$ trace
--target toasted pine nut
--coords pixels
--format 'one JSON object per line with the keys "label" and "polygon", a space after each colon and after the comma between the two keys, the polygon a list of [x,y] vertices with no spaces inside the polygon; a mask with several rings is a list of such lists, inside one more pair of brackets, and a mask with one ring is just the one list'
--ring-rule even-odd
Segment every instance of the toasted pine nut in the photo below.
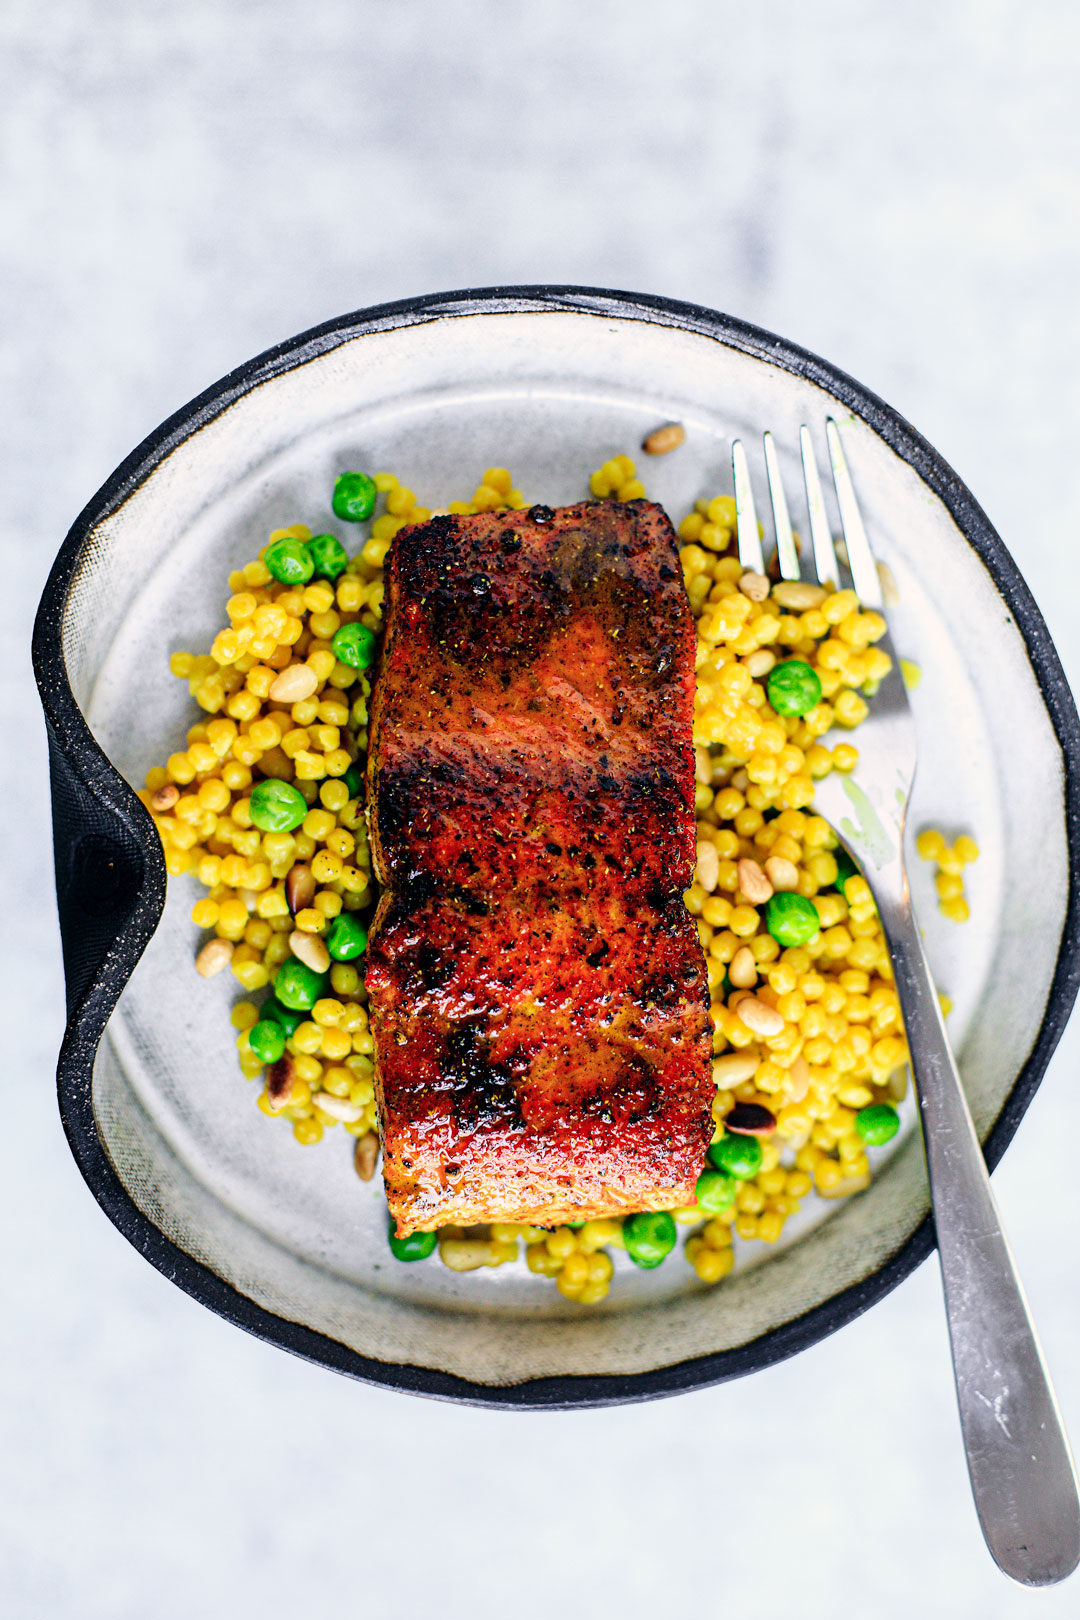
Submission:
{"label": "toasted pine nut", "polygon": [[292,954],[316,973],[323,973],[329,970],[330,962],[329,953],[324,941],[317,935],[296,929],[289,935],[289,944]]}
{"label": "toasted pine nut", "polygon": [[273,1111],[278,1112],[288,1106],[292,1098],[295,1079],[295,1065],[292,1056],[286,1052],[281,1058],[267,1068],[265,1083],[267,1096]]}
{"label": "toasted pine nut", "polygon": [[294,916],[299,911],[311,906],[316,892],[316,883],[310,866],[301,863],[292,866],[285,880],[285,893],[288,906]]}
{"label": "toasted pine nut", "polygon": [[319,1091],[313,1095],[312,1102],[320,1111],[329,1116],[344,1122],[355,1123],[364,1114],[364,1105],[352,1102],[348,1097],[339,1097],[324,1091]]}
{"label": "toasted pine nut", "polygon": [[748,673],[755,679],[759,679],[770,672],[776,663],[776,656],[772,651],[766,648],[761,648],[744,658],[742,662]]}
{"label": "toasted pine nut", "polygon": [[762,601],[769,595],[770,583],[768,576],[751,571],[746,571],[739,580],[739,590],[749,599],[756,602]]}
{"label": "toasted pine nut", "polygon": [[697,880],[707,892],[712,893],[716,888],[719,877],[719,857],[717,849],[713,843],[702,840],[697,843],[697,857],[695,873]]}
{"label": "toasted pine nut", "polygon": [[810,1075],[809,1064],[800,1054],[794,1061],[788,1071],[789,1076],[786,1095],[789,1102],[796,1103],[801,1102],[805,1097],[809,1089]]}
{"label": "toasted pine nut", "polygon": [[740,1000],[735,1010],[737,1016],[744,1025],[755,1033],[766,1039],[779,1035],[784,1027],[784,1019],[778,1011],[763,1001],[753,996],[748,996]]}
{"label": "toasted pine nut", "polygon": [[870,1178],[868,1174],[864,1173],[843,1178],[829,1186],[818,1185],[816,1189],[820,1196],[827,1198],[837,1198],[846,1197],[862,1190],[869,1185]]}
{"label": "toasted pine nut", "polygon": [[669,423],[655,430],[646,437],[642,444],[642,450],[649,455],[661,455],[669,453],[683,443],[686,438],[686,431],[681,423]]}
{"label": "toasted pine nut", "polygon": [[[449,1238],[439,1244],[440,1257],[444,1264],[456,1271],[466,1271],[488,1266],[497,1266],[510,1256],[505,1252],[511,1247],[491,1240]],[[516,1244],[513,1251],[516,1255]]]}
{"label": "toasted pine nut", "polygon": [[776,1119],[771,1110],[760,1104],[737,1101],[723,1120],[725,1129],[735,1134],[760,1136],[771,1135],[776,1129]]}
{"label": "toasted pine nut", "polygon": [[751,858],[743,857],[737,862],[738,881],[741,892],[750,903],[755,905],[767,902],[773,895],[773,886],[760,865]]}
{"label": "toasted pine nut", "polygon": [[738,988],[752,989],[756,986],[758,977],[756,960],[748,946],[742,946],[736,952],[729,966],[728,973],[731,984]]}
{"label": "toasted pine nut", "polygon": [[354,1167],[359,1178],[365,1182],[373,1179],[379,1151],[379,1140],[376,1131],[371,1131],[357,1139],[354,1151]]}
{"label": "toasted pine nut", "polygon": [[319,682],[314,670],[307,663],[291,664],[278,675],[268,691],[270,700],[277,703],[292,704],[299,702],[313,695],[318,688]]}
{"label": "toasted pine nut", "polygon": [[798,870],[794,863],[784,857],[774,856],[766,860],[764,867],[765,874],[775,891],[791,891],[796,889],[798,881]]}
{"label": "toasted pine nut", "polygon": [[712,763],[708,751],[705,747],[699,746],[694,749],[695,761],[695,780],[699,785],[710,786],[712,781]]}
{"label": "toasted pine nut", "polygon": [[730,785],[739,791],[745,793],[749,785],[749,778],[745,768],[740,768],[732,776]]}
{"label": "toasted pine nut", "polygon": [[883,602],[886,607],[895,607],[900,604],[901,596],[894,574],[887,563],[878,561],[877,570],[882,592]]}
{"label": "toasted pine nut", "polygon": [[761,1060],[759,1053],[751,1049],[725,1054],[713,1060],[712,1073],[713,1080],[718,1089],[729,1089],[752,1078]]}
{"label": "toasted pine nut", "polygon": [[783,607],[798,611],[806,611],[819,606],[826,598],[826,591],[819,585],[807,582],[793,581],[779,581],[773,588],[773,598]]}
{"label": "toasted pine nut", "polygon": [[166,783],[153,793],[150,800],[150,808],[156,813],[164,813],[171,809],[177,802],[180,796],[179,789],[174,783]]}
{"label": "toasted pine nut", "polygon": [[234,948],[233,942],[220,938],[214,938],[206,943],[198,953],[195,963],[196,971],[202,976],[208,978],[214,976],[227,966],[232,957]]}

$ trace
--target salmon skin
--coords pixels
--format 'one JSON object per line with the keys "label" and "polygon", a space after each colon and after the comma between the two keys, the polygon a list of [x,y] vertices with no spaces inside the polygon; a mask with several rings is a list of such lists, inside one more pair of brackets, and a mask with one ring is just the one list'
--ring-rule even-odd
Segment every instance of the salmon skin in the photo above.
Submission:
{"label": "salmon skin", "polygon": [[673,530],[662,508],[639,501],[437,517],[397,533],[387,559],[386,633],[369,725],[368,805],[374,867],[384,891],[371,932],[366,970],[388,1203],[400,1234],[497,1220],[541,1225],[689,1205],[712,1132],[709,995],[697,929],[682,900],[695,862],[693,714],[695,634]]}

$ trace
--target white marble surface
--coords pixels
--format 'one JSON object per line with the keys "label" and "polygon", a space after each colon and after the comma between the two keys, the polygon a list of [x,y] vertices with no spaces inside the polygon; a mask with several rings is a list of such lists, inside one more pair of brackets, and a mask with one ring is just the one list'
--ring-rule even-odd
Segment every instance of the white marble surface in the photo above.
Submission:
{"label": "white marble surface", "polygon": [[[44,742],[27,663],[28,624],[49,563],[70,520],[114,464],[169,411],[261,347],[343,310],[423,291],[503,281],[575,281],[683,296],[759,321],[844,365],[909,416],[969,481],[1020,562],[1074,678],[1079,670],[1077,504],[1080,131],[1074,108],[1080,20],[1067,0],[923,0],[744,6],[685,0],[539,4],[211,0],[148,8],[137,0],[8,0],[0,16],[0,106],[6,128],[2,242],[4,739],[26,788],[6,798],[10,904],[3,977],[9,1055],[0,1148],[4,1310],[0,1313],[0,1609],[12,1620],[379,1613],[394,1617],[689,1613],[1007,1619],[1076,1614],[1078,1584],[1031,1595],[1000,1578],[981,1547],[959,1448],[937,1275],[930,1264],[860,1322],[795,1361],[736,1385],[664,1403],[597,1413],[513,1417],[409,1401],[346,1383],[245,1338],[190,1301],[146,1265],[98,1212],[67,1154],[51,1091],[63,996],[50,866]],[[1073,1024],[995,1183],[1073,1432],[1080,1438],[1080,1218],[1075,1187],[1080,1026]]]}

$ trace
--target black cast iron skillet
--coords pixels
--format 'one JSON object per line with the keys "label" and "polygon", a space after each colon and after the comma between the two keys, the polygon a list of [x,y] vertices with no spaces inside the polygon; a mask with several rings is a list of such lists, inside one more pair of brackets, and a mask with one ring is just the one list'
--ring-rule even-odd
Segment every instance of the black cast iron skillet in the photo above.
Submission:
{"label": "black cast iron skillet", "polygon": [[95,1055],[118,998],[160,921],[165,897],[165,871],[158,837],[143,807],[96,742],[70,688],[65,660],[64,615],[74,581],[94,566],[92,540],[97,530],[173,451],[251,391],[366,334],[490,314],[579,314],[597,319],[641,322],[703,337],[822,388],[870,427],[940,500],[991,578],[1026,645],[1032,671],[1061,751],[1069,879],[1066,917],[1044,1017],[1033,1044],[984,1143],[988,1165],[996,1165],[1031,1100],[1071,1011],[1080,975],[1077,917],[1078,770],[1080,734],[1075,706],[1043,620],[1004,546],[970,493],[930,445],[874,394],[811,353],[742,322],[695,306],[642,296],[574,287],[545,286],[472,290],[387,304],[334,320],[275,347],[224,378],[163,424],[127,458],[81,513],[61,547],[41,600],[32,651],[49,737],[57,891],[66,978],[68,1022],[58,1064],[59,1103],[65,1131],[82,1175],[113,1223],[147,1259],[188,1293],[236,1325],[305,1358],[355,1377],[409,1392],[483,1405],[537,1408],[616,1404],[673,1394],[746,1374],[794,1354],[856,1317],[906,1277],[934,1248],[933,1220],[927,1215],[880,1268],[816,1306],[741,1345],[633,1373],[562,1375],[492,1385],[426,1366],[367,1357],[315,1328],[266,1310],[168,1237],[132,1199],[100,1137],[91,1101]]}

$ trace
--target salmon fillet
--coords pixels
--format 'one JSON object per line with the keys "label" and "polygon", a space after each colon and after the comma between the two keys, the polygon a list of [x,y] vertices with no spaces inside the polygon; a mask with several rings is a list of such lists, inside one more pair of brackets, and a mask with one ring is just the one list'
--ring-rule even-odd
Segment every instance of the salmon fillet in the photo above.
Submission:
{"label": "salmon fillet", "polygon": [[690,1204],[712,1130],[708,991],[697,929],[682,900],[696,857],[692,725],[695,635],[672,528],[661,508],[640,501],[435,518],[397,534],[387,560],[386,636],[371,712],[368,796],[374,866],[384,891],[368,944],[367,974],[388,1201],[400,1234],[451,1224],[510,1221],[546,1224]]}

